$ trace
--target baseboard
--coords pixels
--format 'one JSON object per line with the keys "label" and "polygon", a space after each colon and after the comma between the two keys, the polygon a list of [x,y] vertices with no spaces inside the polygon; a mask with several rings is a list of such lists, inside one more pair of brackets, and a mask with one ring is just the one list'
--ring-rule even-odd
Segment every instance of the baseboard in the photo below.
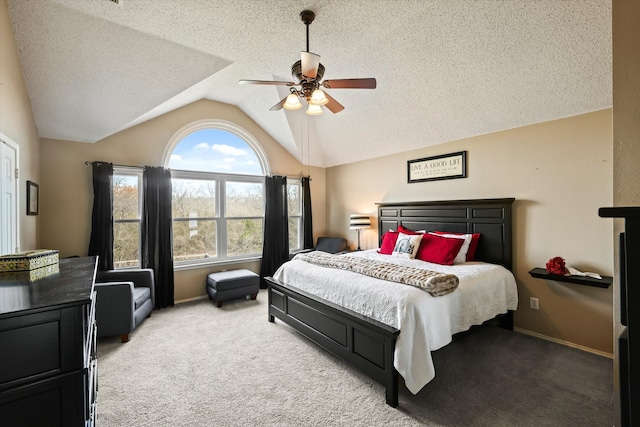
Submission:
{"label": "baseboard", "polygon": [[194,301],[208,298],[208,295],[202,295],[200,296],[194,297],[178,300],[174,301],[174,304],[179,304]]}
{"label": "baseboard", "polygon": [[578,349],[601,356],[613,359],[613,354],[597,350],[566,341],[551,337],[538,333],[524,329],[514,327],[514,331],[515,331],[549,341],[553,342],[570,347]]}

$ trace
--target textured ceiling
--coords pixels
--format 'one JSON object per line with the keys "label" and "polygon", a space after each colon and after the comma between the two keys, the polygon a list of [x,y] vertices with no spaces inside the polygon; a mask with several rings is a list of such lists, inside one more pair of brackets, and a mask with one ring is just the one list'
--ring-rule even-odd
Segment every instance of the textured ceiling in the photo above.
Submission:
{"label": "textured ceiling", "polygon": [[[612,103],[611,62],[611,0],[326,0],[120,0],[120,5],[108,0],[7,0],[31,103],[40,137],[92,142],[202,98],[237,105],[294,156],[315,166],[332,166],[611,107]],[[289,70],[305,48],[305,28],[298,15],[304,9],[312,9],[317,16],[310,28],[310,51],[321,55],[326,79],[376,77],[376,90],[329,90],[330,94],[346,107],[343,112],[308,118],[302,110],[273,112],[268,109],[288,94],[285,86],[238,85],[240,79],[291,80]],[[307,144],[313,149],[308,159]]]}

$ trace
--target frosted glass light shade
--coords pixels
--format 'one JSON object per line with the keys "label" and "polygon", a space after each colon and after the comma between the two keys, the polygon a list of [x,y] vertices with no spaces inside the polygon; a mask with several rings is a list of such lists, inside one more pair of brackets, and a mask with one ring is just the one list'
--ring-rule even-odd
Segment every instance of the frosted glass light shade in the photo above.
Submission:
{"label": "frosted glass light shade", "polygon": [[291,93],[291,94],[287,96],[287,99],[283,106],[284,109],[291,110],[297,110],[301,108],[302,106],[301,102],[299,100],[297,95],[293,93]]}
{"label": "frosted glass light shade", "polygon": [[307,110],[306,109],[306,114],[311,115],[319,115],[324,114],[320,105],[316,105],[310,104]]}
{"label": "frosted glass light shade", "polygon": [[324,92],[320,89],[316,89],[312,94],[311,98],[309,101],[310,104],[315,105],[326,105],[329,101]]}

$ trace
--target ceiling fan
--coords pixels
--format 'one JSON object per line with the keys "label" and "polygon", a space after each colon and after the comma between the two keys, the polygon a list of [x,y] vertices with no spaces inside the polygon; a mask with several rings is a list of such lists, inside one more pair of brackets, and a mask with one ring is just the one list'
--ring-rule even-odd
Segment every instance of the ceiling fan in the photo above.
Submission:
{"label": "ceiling fan", "polygon": [[318,115],[323,113],[321,106],[323,105],[333,113],[337,113],[343,110],[344,106],[319,88],[334,89],[376,89],[376,78],[337,79],[321,81],[326,68],[320,63],[320,56],[309,51],[309,26],[315,18],[315,13],[309,10],[305,10],[300,13],[300,17],[306,28],[306,51],[301,52],[301,60],[294,63],[290,71],[295,82],[256,80],[240,80],[239,84],[278,85],[285,85],[290,87],[290,94],[275,105],[269,110],[276,111],[281,109],[296,110],[303,106],[299,98],[304,98],[309,105],[306,113],[310,115]]}

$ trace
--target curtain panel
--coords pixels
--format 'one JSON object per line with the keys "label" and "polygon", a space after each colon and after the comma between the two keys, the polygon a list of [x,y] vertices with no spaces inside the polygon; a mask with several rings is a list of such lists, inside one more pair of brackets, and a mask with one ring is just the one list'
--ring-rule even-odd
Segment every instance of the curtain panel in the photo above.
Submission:
{"label": "curtain panel", "polygon": [[314,249],[312,218],[312,211],[310,187],[310,177],[303,177],[301,181],[302,183],[302,216],[303,238],[303,249]]}
{"label": "curtain panel", "polygon": [[283,176],[268,176],[265,180],[266,203],[265,212],[264,237],[262,259],[260,273],[260,285],[262,289],[267,287],[264,277],[272,276],[279,267],[289,259],[288,213],[287,204],[287,178]]}
{"label": "curtain panel", "polygon": [[152,167],[146,166],[143,175],[144,196],[142,220],[142,268],[153,268],[155,279],[155,293],[156,297],[155,308],[162,308],[174,305],[174,276],[172,242],[172,190],[170,170],[159,167]]}
{"label": "curtain panel", "polygon": [[98,270],[103,271],[113,269],[113,244],[114,240],[113,219],[113,163],[93,162],[92,164],[94,201],[93,202],[90,239],[88,253],[89,256],[98,256]]}

